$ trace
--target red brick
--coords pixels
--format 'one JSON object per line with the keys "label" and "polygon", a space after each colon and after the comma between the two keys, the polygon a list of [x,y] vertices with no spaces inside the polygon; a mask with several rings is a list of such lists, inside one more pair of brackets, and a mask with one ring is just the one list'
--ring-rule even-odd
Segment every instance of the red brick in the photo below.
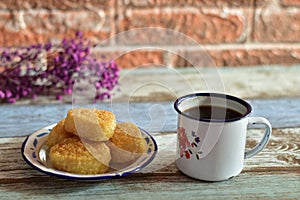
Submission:
{"label": "red brick", "polygon": [[300,10],[296,10],[290,11],[286,9],[278,10],[272,12],[272,9],[267,8],[265,9],[261,9],[258,11],[256,13],[254,24],[254,28],[253,32],[252,37],[254,41],[265,42],[300,42]]}
{"label": "red brick", "polygon": [[187,66],[188,61],[186,59],[185,53],[182,49],[181,51],[173,52],[168,52],[168,55],[169,65],[173,67],[183,67]]}
{"label": "red brick", "polygon": [[[265,49],[250,49],[249,50],[243,49],[221,50],[209,50],[208,53],[212,59],[215,64],[219,67],[228,66],[239,66],[274,65],[289,65],[300,64],[300,48],[272,49]],[[199,58],[199,54],[203,52],[195,50],[196,51],[188,51],[186,52],[192,59],[194,56],[194,60],[197,60]],[[192,65],[185,60],[184,66],[181,59],[177,61],[181,63],[181,65],[174,63],[175,66],[180,66],[187,67]]]}
{"label": "red brick", "polygon": [[78,1],[72,0],[20,0],[2,0],[0,4],[0,9],[7,9],[11,10],[16,9],[20,10],[23,9],[47,9],[64,10],[81,9],[87,6],[90,6],[108,10],[109,9],[114,6],[114,4],[115,0],[76,0]]}
{"label": "red brick", "polygon": [[61,11],[49,12],[45,11],[41,12],[34,12],[26,11],[22,14],[18,15],[18,12],[10,13],[2,13],[0,17],[0,29],[2,37],[0,37],[0,42],[1,46],[20,46],[38,43],[44,43],[50,40],[60,40],[65,37],[72,37],[76,31],[80,31],[84,33],[85,36],[90,37],[93,42],[99,42],[109,37],[110,33],[109,17],[108,15],[106,21],[102,27],[101,26],[97,27],[96,24],[100,23],[100,19],[94,12],[81,10],[82,11],[77,11],[59,12]]}
{"label": "red brick", "polygon": [[[182,32],[184,34],[201,43],[218,43],[241,42],[245,40],[244,32],[247,25],[246,20],[246,14],[243,12],[236,13],[226,12],[209,12],[191,11],[183,9],[183,10],[172,11],[162,10],[162,12],[154,12],[154,10],[132,10],[132,12],[128,11],[124,17],[120,21],[117,30],[121,32],[136,28],[149,27],[155,27],[166,28]],[[160,38],[156,35],[145,35],[141,34],[127,39],[122,40],[126,40],[130,43],[144,43],[152,40],[155,42]],[[174,44],[177,41],[170,41]],[[162,44],[158,42],[165,42],[165,40],[157,42]]]}
{"label": "red brick", "polygon": [[295,7],[300,7],[300,0],[280,0],[280,4],[283,6],[292,7],[297,6]]}
{"label": "red brick", "polygon": [[142,50],[122,51],[110,51],[98,49],[91,56],[99,59],[102,57],[104,61],[107,61],[114,60],[120,68],[124,69],[133,68],[147,67],[162,66],[166,66],[166,64],[164,60],[164,52],[160,50]]}
{"label": "red brick", "polygon": [[177,7],[194,6],[199,7],[197,6],[206,7],[225,7],[223,6],[230,7],[248,7],[252,5],[254,0],[218,0],[214,1],[210,0],[195,0],[197,1],[189,0],[147,0],[149,1],[143,0],[130,0],[125,2],[126,6],[135,7],[158,7],[168,6]]}
{"label": "red brick", "polygon": [[197,50],[188,50],[185,52],[181,51],[180,53],[175,54],[171,53],[170,56],[169,61],[170,59],[170,66],[177,67],[189,67],[193,66],[202,67],[208,67],[215,66],[215,64],[207,50],[201,49],[203,50],[199,49]]}
{"label": "red brick", "polygon": [[265,65],[274,65],[278,64],[283,65],[291,65],[300,63],[300,49],[278,49],[259,49],[247,50],[239,49],[241,50],[218,51],[210,52],[211,56],[218,66],[242,66]]}

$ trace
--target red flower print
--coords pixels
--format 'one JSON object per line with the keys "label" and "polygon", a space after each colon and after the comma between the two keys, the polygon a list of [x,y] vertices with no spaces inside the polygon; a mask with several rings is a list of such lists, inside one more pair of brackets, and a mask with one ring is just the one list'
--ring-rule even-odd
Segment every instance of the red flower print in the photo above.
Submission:
{"label": "red flower print", "polygon": [[190,159],[192,155],[195,155],[197,160],[200,160],[200,154],[202,154],[202,152],[198,150],[198,148],[200,141],[200,137],[198,137],[195,131],[191,131],[191,136],[195,139],[190,143],[187,136],[186,131],[183,127],[179,127],[177,131],[178,133],[179,147],[180,153],[180,157],[186,157],[186,159]]}
{"label": "red flower print", "polygon": [[185,132],[185,129],[183,127],[179,127],[178,129],[179,145],[180,151],[180,155],[182,158],[184,154],[186,157],[187,158],[191,157],[188,155],[187,157],[186,150],[189,146],[190,148],[190,144]]}
{"label": "red flower print", "polygon": [[187,151],[185,151],[185,155],[188,160],[190,157],[190,153]]}

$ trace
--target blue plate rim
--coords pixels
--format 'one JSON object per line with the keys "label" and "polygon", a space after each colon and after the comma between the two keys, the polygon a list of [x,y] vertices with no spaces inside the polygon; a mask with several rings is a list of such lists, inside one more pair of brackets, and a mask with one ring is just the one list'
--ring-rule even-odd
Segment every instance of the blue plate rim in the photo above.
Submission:
{"label": "blue plate rim", "polygon": [[72,173],[68,173],[68,175],[65,175],[47,171],[44,170],[35,165],[26,157],[25,152],[26,145],[28,141],[28,139],[38,132],[48,127],[55,126],[55,124],[52,125],[48,126],[47,126],[36,131],[30,135],[26,137],[22,144],[21,151],[22,156],[26,163],[35,169],[45,174],[53,176],[60,178],[72,180],[102,180],[116,178],[124,177],[128,175],[139,171],[151,163],[154,159],[157,153],[158,149],[157,143],[156,142],[152,135],[147,131],[139,127],[140,130],[150,138],[154,146],[153,148],[153,152],[146,162],[144,162],[140,165],[136,167],[131,170],[125,171],[122,173],[120,173],[120,170],[116,172],[112,172],[109,174],[105,175],[106,173],[94,175],[89,175],[79,176],[82,174],[73,174],[78,176],[72,176]]}

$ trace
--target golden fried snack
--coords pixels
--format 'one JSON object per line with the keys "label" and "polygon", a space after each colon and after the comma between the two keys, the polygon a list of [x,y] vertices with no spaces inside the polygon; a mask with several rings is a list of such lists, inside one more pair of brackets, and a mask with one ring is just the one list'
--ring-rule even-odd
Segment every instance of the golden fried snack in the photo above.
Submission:
{"label": "golden fried snack", "polygon": [[59,121],[52,129],[49,134],[46,143],[45,141],[45,145],[49,147],[49,148],[63,140],[63,139],[68,138],[73,136],[73,134],[69,132],[66,131],[64,127],[64,121],[66,120],[62,119],[64,120]]}
{"label": "golden fried snack", "polygon": [[111,142],[107,142],[107,143],[111,150],[112,159],[111,162],[114,163],[123,163],[127,162],[132,161],[147,151],[147,145],[145,139],[143,138],[139,128],[134,124],[129,122],[124,122],[122,123],[118,123],[113,136],[110,141]]}
{"label": "golden fried snack", "polygon": [[113,113],[108,111],[91,108],[77,108],[72,110],[69,110],[67,116],[65,120],[65,129],[70,132],[83,138],[93,141],[107,141],[113,136],[116,125],[115,117]]}
{"label": "golden fried snack", "polygon": [[52,166],[56,169],[72,173],[81,174],[98,174],[107,172],[109,169],[109,163],[111,159],[110,151],[104,142],[83,143],[78,136],[73,136],[73,137],[65,139],[59,143],[53,146],[50,150],[49,156]]}

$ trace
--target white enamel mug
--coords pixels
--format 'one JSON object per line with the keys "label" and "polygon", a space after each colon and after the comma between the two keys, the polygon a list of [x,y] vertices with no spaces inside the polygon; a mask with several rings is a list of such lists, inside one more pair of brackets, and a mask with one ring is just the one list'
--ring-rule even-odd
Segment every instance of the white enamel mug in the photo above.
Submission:
{"label": "white enamel mug", "polygon": [[[180,171],[189,176],[198,179],[206,181],[219,181],[226,180],[238,175],[242,171],[244,159],[252,157],[263,149],[268,142],[271,135],[272,129],[270,122],[266,119],[262,117],[248,117],[252,110],[251,105],[242,99],[229,95],[217,93],[195,93],[178,98],[174,104],[174,109],[178,112],[177,147],[177,153],[176,164]],[[242,116],[225,120],[226,113],[224,113],[224,119],[212,119],[189,116],[185,111],[196,106],[212,106],[225,107],[239,112]],[[245,151],[247,129],[249,124],[261,124],[265,126],[265,131],[261,140],[252,150]],[[215,111],[212,108],[212,116]]]}

